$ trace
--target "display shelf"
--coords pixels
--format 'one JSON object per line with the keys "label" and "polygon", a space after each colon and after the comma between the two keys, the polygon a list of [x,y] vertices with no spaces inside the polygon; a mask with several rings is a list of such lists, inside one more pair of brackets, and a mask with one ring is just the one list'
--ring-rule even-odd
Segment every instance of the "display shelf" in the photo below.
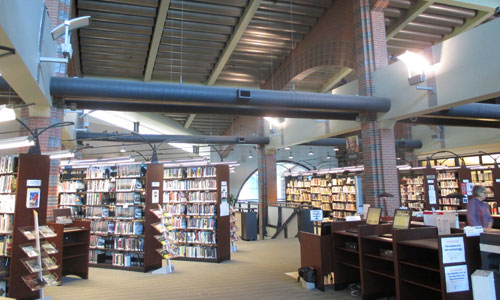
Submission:
{"label": "display shelf", "polygon": [[[177,168],[166,168],[163,172],[161,211],[163,215],[159,216],[151,212],[159,222],[152,224],[151,228],[157,232],[164,233],[171,242],[163,248],[177,260],[192,260],[212,262],[219,262],[230,259],[229,220],[229,215],[221,215],[221,205],[227,205],[227,195],[229,187],[229,174],[227,166],[220,165],[218,166],[208,166]],[[222,196],[221,189],[226,190]],[[211,243],[206,243],[207,239]]]}
{"label": "display shelf", "polygon": [[[139,270],[145,272],[157,266],[158,260],[151,260],[144,255],[147,250],[145,228],[150,222],[146,214],[148,192],[146,188],[149,180],[145,165],[137,164],[128,164],[113,166],[92,166],[86,169],[76,171],[76,179],[72,175],[67,177],[69,184],[63,181],[60,185],[60,207],[70,207],[73,215],[76,219],[90,220],[89,232],[90,236],[89,246],[89,260],[93,266],[102,264],[108,267],[130,270]],[[139,245],[131,251],[119,246],[124,240]]]}

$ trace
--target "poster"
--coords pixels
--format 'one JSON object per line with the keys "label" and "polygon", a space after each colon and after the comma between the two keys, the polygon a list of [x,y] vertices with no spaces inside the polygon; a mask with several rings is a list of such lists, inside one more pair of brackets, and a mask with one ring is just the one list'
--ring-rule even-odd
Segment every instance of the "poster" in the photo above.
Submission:
{"label": "poster", "polygon": [[469,282],[468,278],[467,265],[458,265],[454,266],[450,266],[444,267],[445,274],[446,290],[447,293],[460,292],[465,291],[469,291]]}
{"label": "poster", "polygon": [[220,204],[220,214],[221,218],[223,216],[228,216],[229,214],[229,204],[226,202]]}
{"label": "poster", "polygon": [[38,188],[28,188],[27,191],[26,207],[29,208],[39,208],[40,204],[40,189]]}
{"label": "poster", "polygon": [[154,189],[153,191],[152,189],[152,203],[155,204],[159,203],[159,191],[158,189]]}
{"label": "poster", "polygon": [[436,195],[435,191],[433,189],[432,192],[429,188],[429,204],[437,204]]}
{"label": "poster", "polygon": [[441,237],[441,242],[442,254],[443,264],[456,263],[465,262],[465,256],[464,241],[463,237]]}
{"label": "poster", "polygon": [[350,136],[346,138],[346,147],[347,153],[355,153],[359,152],[359,145],[358,136],[356,135],[352,136]]}
{"label": "poster", "polygon": [[227,198],[228,193],[227,182],[228,181],[221,181],[221,197],[223,198]]}

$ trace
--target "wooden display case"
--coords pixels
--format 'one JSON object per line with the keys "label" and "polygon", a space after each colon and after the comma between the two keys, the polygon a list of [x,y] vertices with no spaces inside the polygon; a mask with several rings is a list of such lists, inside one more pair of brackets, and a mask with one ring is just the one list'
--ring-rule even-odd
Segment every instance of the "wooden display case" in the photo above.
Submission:
{"label": "wooden display case", "polygon": [[76,220],[72,224],[66,225],[50,222],[46,223],[53,228],[57,235],[56,237],[47,239],[47,241],[53,244],[58,251],[54,256],[59,263],[59,267],[56,271],[59,278],[68,275],[75,275],[80,277],[83,279],[88,279],[89,261],[89,249],[90,227],[90,221]]}

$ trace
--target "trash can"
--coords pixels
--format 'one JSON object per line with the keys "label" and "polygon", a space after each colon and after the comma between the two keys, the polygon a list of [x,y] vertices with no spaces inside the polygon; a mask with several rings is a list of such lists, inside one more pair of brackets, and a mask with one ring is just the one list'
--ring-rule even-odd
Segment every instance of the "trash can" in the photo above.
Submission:
{"label": "trash can", "polygon": [[298,269],[298,281],[300,280],[301,283],[304,288],[311,290],[315,288],[315,272],[314,268],[308,267],[302,267]]}

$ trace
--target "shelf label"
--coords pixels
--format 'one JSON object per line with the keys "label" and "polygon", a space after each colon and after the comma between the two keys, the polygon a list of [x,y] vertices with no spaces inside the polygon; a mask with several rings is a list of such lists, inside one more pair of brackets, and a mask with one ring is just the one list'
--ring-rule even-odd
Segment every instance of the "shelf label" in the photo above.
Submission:
{"label": "shelf label", "polygon": [[228,194],[227,185],[227,181],[221,181],[221,198],[227,198],[227,192]]}
{"label": "shelf label", "polygon": [[310,220],[314,222],[315,221],[322,221],[323,219],[323,211],[321,210],[310,210]]}
{"label": "shelf label", "polygon": [[29,187],[37,187],[41,186],[41,180],[37,179],[28,179],[26,182],[26,186]]}
{"label": "shelf label", "polygon": [[220,214],[221,218],[223,216],[228,216],[229,214],[229,203],[225,202],[220,204]]}
{"label": "shelf label", "polygon": [[152,182],[151,185],[153,187],[160,187],[160,182]]}
{"label": "shelf label", "polygon": [[428,184],[433,184],[434,182],[434,180],[427,180]]}
{"label": "shelf label", "polygon": [[496,183],[500,182],[500,179],[495,179],[495,182],[498,182]]}
{"label": "shelf label", "polygon": [[441,237],[442,254],[443,264],[456,263],[465,262],[465,256],[464,241],[463,237]]}
{"label": "shelf label", "polygon": [[152,203],[155,204],[159,203],[159,191],[158,189],[154,189],[153,191],[152,189]]}
{"label": "shelf label", "polygon": [[469,283],[468,276],[467,265],[458,265],[454,266],[448,266],[444,267],[445,274],[446,290],[447,293],[461,292],[465,291],[469,291]]}

